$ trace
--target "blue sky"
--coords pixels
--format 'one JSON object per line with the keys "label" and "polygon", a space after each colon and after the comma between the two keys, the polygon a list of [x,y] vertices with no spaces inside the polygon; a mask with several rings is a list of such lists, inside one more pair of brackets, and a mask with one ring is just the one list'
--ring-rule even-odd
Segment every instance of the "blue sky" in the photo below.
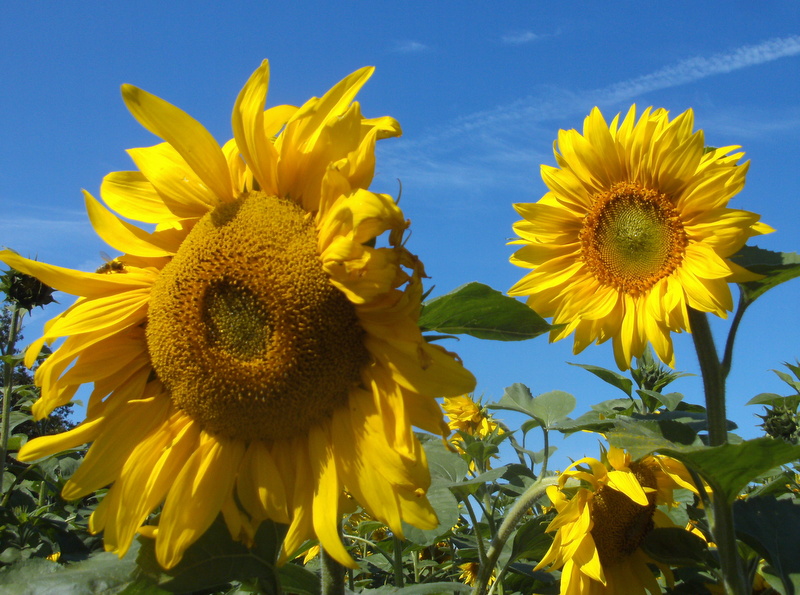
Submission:
{"label": "blue sky", "polygon": [[[270,59],[272,74],[268,104],[301,103],[364,64],[378,69],[359,97],[366,116],[393,115],[403,125],[403,137],[380,142],[375,190],[397,195],[399,179],[403,187],[401,206],[412,223],[411,249],[423,257],[437,296],[475,279],[505,291],[524,273],[508,263],[515,202],[536,202],[546,190],[539,175],[539,164],[554,164],[551,147],[559,128],[577,128],[595,104],[609,117],[633,104],[668,108],[674,116],[691,106],[710,146],[741,145],[752,162],[745,188],[731,206],[759,212],[778,232],[757,240],[759,246],[773,250],[800,251],[800,152],[797,141],[800,130],[800,9],[796,2],[672,2],[655,12],[636,2],[334,2],[91,2],[5,2],[0,5],[0,135],[0,244],[58,265],[93,271],[101,262],[100,251],[113,252],[96,237],[84,215],[81,187],[98,196],[101,178],[110,171],[133,169],[124,149],[158,142],[128,114],[118,93],[121,83],[133,83],[175,104],[199,119],[222,143],[230,137],[230,113],[238,91],[263,58]],[[512,382],[527,383],[535,394],[560,388],[576,395],[580,414],[592,403],[619,395],[567,361],[614,367],[610,345],[592,347],[575,357],[570,340],[551,345],[544,338],[522,343],[487,343],[467,338],[447,346],[458,351],[479,379],[478,394],[496,400]],[[740,424],[742,435],[755,437],[758,408],[743,406],[755,393],[786,391],[770,370],[800,357],[800,281],[775,288],[752,307],[742,325],[729,386],[729,416]],[[698,372],[689,336],[676,337],[678,370]],[[693,402],[702,402],[700,378],[686,378],[672,386]],[[570,439],[561,452],[575,456],[597,453],[593,441]],[[36,314],[25,331],[30,342],[55,309]],[[713,324],[721,342],[728,324]]]}

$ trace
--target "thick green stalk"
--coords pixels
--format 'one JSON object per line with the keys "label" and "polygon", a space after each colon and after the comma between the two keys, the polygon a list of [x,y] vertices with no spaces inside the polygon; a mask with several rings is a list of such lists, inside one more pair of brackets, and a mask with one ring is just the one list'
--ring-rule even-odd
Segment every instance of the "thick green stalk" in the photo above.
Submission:
{"label": "thick green stalk", "polygon": [[[689,318],[694,343],[703,379],[708,423],[709,446],[720,446],[727,443],[727,424],[725,400],[725,378],[726,374],[720,362],[706,314],[688,307]],[[721,495],[715,494],[712,505],[711,525],[712,533],[718,549],[727,592],[734,595],[746,595],[750,593],[738,553],[732,508]]]}
{"label": "thick green stalk", "polygon": [[393,540],[394,558],[393,562],[395,583],[395,588],[402,589],[405,585],[405,581],[403,565],[403,545],[401,540],[395,536],[393,536]]}
{"label": "thick green stalk", "polygon": [[321,567],[321,595],[344,595],[345,591],[345,568],[329,555],[322,546],[320,547]]}
{"label": "thick green stalk", "polygon": [[501,525],[487,553],[485,562],[480,564],[477,583],[471,595],[486,595],[489,582],[498,559],[507,541],[528,509],[542,496],[548,486],[553,484],[557,481],[556,477],[541,478],[537,479],[516,501]]}
{"label": "thick green stalk", "polygon": [[[14,364],[9,361],[3,361],[3,378],[2,419],[0,431],[0,461],[2,461],[2,470],[0,470],[0,494],[3,494],[3,479],[5,471],[10,429],[10,417],[11,399],[13,391],[13,376]],[[24,311],[19,309],[18,304],[11,302],[11,319],[8,332],[7,342],[3,350],[3,356],[10,356],[14,354],[16,341]]]}

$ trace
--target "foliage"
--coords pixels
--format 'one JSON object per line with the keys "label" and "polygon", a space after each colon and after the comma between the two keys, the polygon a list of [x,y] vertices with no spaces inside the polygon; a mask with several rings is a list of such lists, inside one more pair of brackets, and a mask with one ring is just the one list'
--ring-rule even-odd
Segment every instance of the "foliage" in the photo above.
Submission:
{"label": "foliage", "polygon": [[[342,583],[351,592],[421,595],[446,592],[559,593],[559,570],[539,566],[553,543],[553,532],[548,530],[556,512],[545,491],[559,480],[560,474],[550,469],[553,432],[568,436],[577,432],[595,432],[605,449],[622,448],[635,462],[657,453],[687,466],[698,491],[676,490],[674,506],[661,510],[675,526],[650,529],[639,546],[651,559],[672,570],[674,581],[670,587],[664,573],[658,579],[663,589],[675,594],[717,592],[726,578],[709,511],[721,505],[733,511],[739,560],[748,582],[765,586],[763,592],[795,593],[800,586],[800,574],[795,553],[800,547],[800,455],[799,436],[800,365],[785,364],[789,372],[775,372],[793,390],[790,395],[759,394],[748,404],[765,407],[763,437],[746,441],[735,435],[736,425],[726,422],[727,442],[711,445],[708,411],[697,399],[667,389],[684,375],[663,367],[647,350],[627,374],[588,365],[574,364],[618,392],[620,397],[593,404],[588,410],[575,412],[579,400],[560,390],[536,395],[523,383],[510,384],[496,402],[471,402],[469,423],[445,406],[455,431],[448,442],[420,434],[432,478],[428,496],[439,517],[439,527],[425,531],[405,524],[403,535],[396,535],[360,508],[343,519],[343,539],[358,567],[346,570]],[[69,428],[68,409],[45,423],[31,420],[30,405],[38,394],[29,371],[23,369],[9,333],[14,304],[0,318],[3,362],[11,376],[8,449],[0,514],[0,591],[31,593],[60,589],[84,593],[293,593],[315,595],[322,592],[320,555],[316,543],[306,543],[286,565],[276,563],[286,527],[265,521],[249,547],[232,538],[222,517],[188,550],[180,564],[167,572],[157,564],[152,540],[141,536],[123,560],[102,551],[101,536],[90,535],[86,521],[103,497],[102,491],[77,502],[64,502],[57,494],[80,463],[84,450],[73,450],[25,466],[13,454],[31,436]],[[420,324],[433,334],[465,333],[494,340],[517,340],[535,337],[552,329],[528,308],[486,286],[474,282],[424,305]],[[744,285],[738,318],[764,292],[797,274],[794,256],[744,250],[741,262],[760,257],[763,280]],[[579,483],[571,480],[562,486],[566,493],[579,489]],[[503,420],[521,419],[517,428]]]}

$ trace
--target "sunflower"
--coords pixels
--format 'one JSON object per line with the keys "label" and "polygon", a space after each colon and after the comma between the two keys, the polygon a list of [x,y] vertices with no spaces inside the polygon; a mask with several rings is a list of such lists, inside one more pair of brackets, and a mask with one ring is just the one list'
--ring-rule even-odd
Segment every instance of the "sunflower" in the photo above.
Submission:
{"label": "sunflower", "polygon": [[[46,324],[44,334],[25,355],[30,365],[45,342],[66,338],[35,374],[43,394],[33,408],[37,419],[68,402],[82,383],[93,383],[85,422],[65,434],[32,440],[19,453],[26,462],[92,441],[81,467],[63,488],[64,499],[73,500],[113,484],[89,521],[92,532],[104,531],[105,549],[124,555],[137,532],[155,538],[157,559],[166,569],[174,566],[221,512],[233,538],[250,544],[260,523],[267,519],[289,525],[279,562],[284,562],[307,539],[316,538],[339,563],[354,564],[341,542],[337,527],[349,493],[374,517],[402,536],[402,520],[428,530],[438,523],[425,494],[430,481],[426,458],[411,427],[448,435],[436,397],[472,390],[475,380],[454,355],[424,341],[416,321],[420,310],[422,266],[402,243],[407,224],[392,197],[367,191],[373,175],[375,141],[401,134],[393,118],[365,119],[354,97],[374,69],[362,68],[299,108],[283,105],[264,110],[270,70],[265,60],[242,88],[232,113],[233,139],[221,147],[201,124],[173,105],[131,85],[122,86],[124,102],[137,120],[166,143],[128,151],[139,171],[114,172],[105,177],[100,191],[105,204],[125,218],[156,225],[152,233],[123,220],[84,191],[90,221],[102,239],[124,254],[92,274],[27,260],[5,250],[0,255],[6,263],[78,298],[75,304]],[[145,524],[152,511],[164,503],[157,526]]]}
{"label": "sunflower", "polygon": [[[448,419],[448,427],[455,432],[461,432],[479,438],[485,438],[497,432],[502,432],[498,424],[491,416],[487,414],[486,409],[476,402],[468,395],[461,395],[450,397],[444,397],[443,408]],[[461,441],[457,434],[452,437],[452,441]]]}
{"label": "sunflower", "polygon": [[528,296],[527,304],[541,315],[562,326],[551,331],[551,342],[574,333],[575,354],[590,344],[613,340],[615,359],[621,370],[629,369],[632,357],[639,357],[649,341],[662,361],[675,367],[671,332],[691,331],[687,308],[713,313],[724,318],[733,305],[728,283],[759,279],[729,259],[750,237],[774,231],[753,213],[726,207],[730,199],[743,188],[749,162],[738,164],[744,153],[730,153],[739,147],[731,146],[706,151],[702,129],[693,133],[693,113],[690,109],[670,121],[666,110],[646,108],[637,122],[634,105],[621,122],[618,114],[608,126],[598,108],[594,108],[584,122],[583,135],[576,130],[561,130],[553,147],[558,167],[542,166],[542,177],[549,190],[537,203],[514,205],[523,220],[513,226],[519,238],[510,243],[523,245],[510,259],[517,266],[533,269],[509,290],[511,296]]}
{"label": "sunflower", "polygon": [[[471,586],[475,586],[478,581],[480,566],[478,562],[473,561],[458,565],[458,567],[461,571],[458,578],[462,583]],[[488,584],[491,585],[496,581],[496,573],[493,571],[492,575],[489,580]]]}
{"label": "sunflower", "polygon": [[[550,548],[535,570],[548,566],[554,569],[562,569],[560,595],[611,594],[639,595],[648,592],[655,595],[662,592],[648,564],[656,564],[639,547],[653,527],[670,527],[675,526],[666,514],[657,509],[657,505],[674,505],[673,489],[684,488],[697,492],[688,472],[682,463],[665,456],[648,456],[636,461],[621,449],[611,447],[601,461],[591,458],[583,458],[570,465],[560,476],[557,485],[548,487],[547,493],[557,512],[546,531],[557,532]],[[668,581],[672,579],[669,567],[657,564]],[[566,485],[568,480],[576,480],[581,483],[577,490]]]}

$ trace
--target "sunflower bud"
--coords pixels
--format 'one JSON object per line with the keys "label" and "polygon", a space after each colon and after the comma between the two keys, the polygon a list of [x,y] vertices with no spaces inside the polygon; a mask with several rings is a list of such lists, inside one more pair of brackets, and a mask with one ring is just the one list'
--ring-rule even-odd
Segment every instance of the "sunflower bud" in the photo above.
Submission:
{"label": "sunflower bud", "polygon": [[10,270],[0,277],[0,289],[6,294],[8,301],[16,304],[20,308],[29,311],[38,306],[42,307],[45,305],[55,301],[52,296],[54,289],[46,285],[34,277],[18,271],[14,269],[8,269]]}
{"label": "sunflower bud", "polygon": [[777,407],[771,408],[765,407],[766,414],[760,417],[764,422],[761,426],[768,435],[773,437],[782,439],[792,444],[797,444],[800,437],[800,429],[798,425],[798,414],[785,407]]}

